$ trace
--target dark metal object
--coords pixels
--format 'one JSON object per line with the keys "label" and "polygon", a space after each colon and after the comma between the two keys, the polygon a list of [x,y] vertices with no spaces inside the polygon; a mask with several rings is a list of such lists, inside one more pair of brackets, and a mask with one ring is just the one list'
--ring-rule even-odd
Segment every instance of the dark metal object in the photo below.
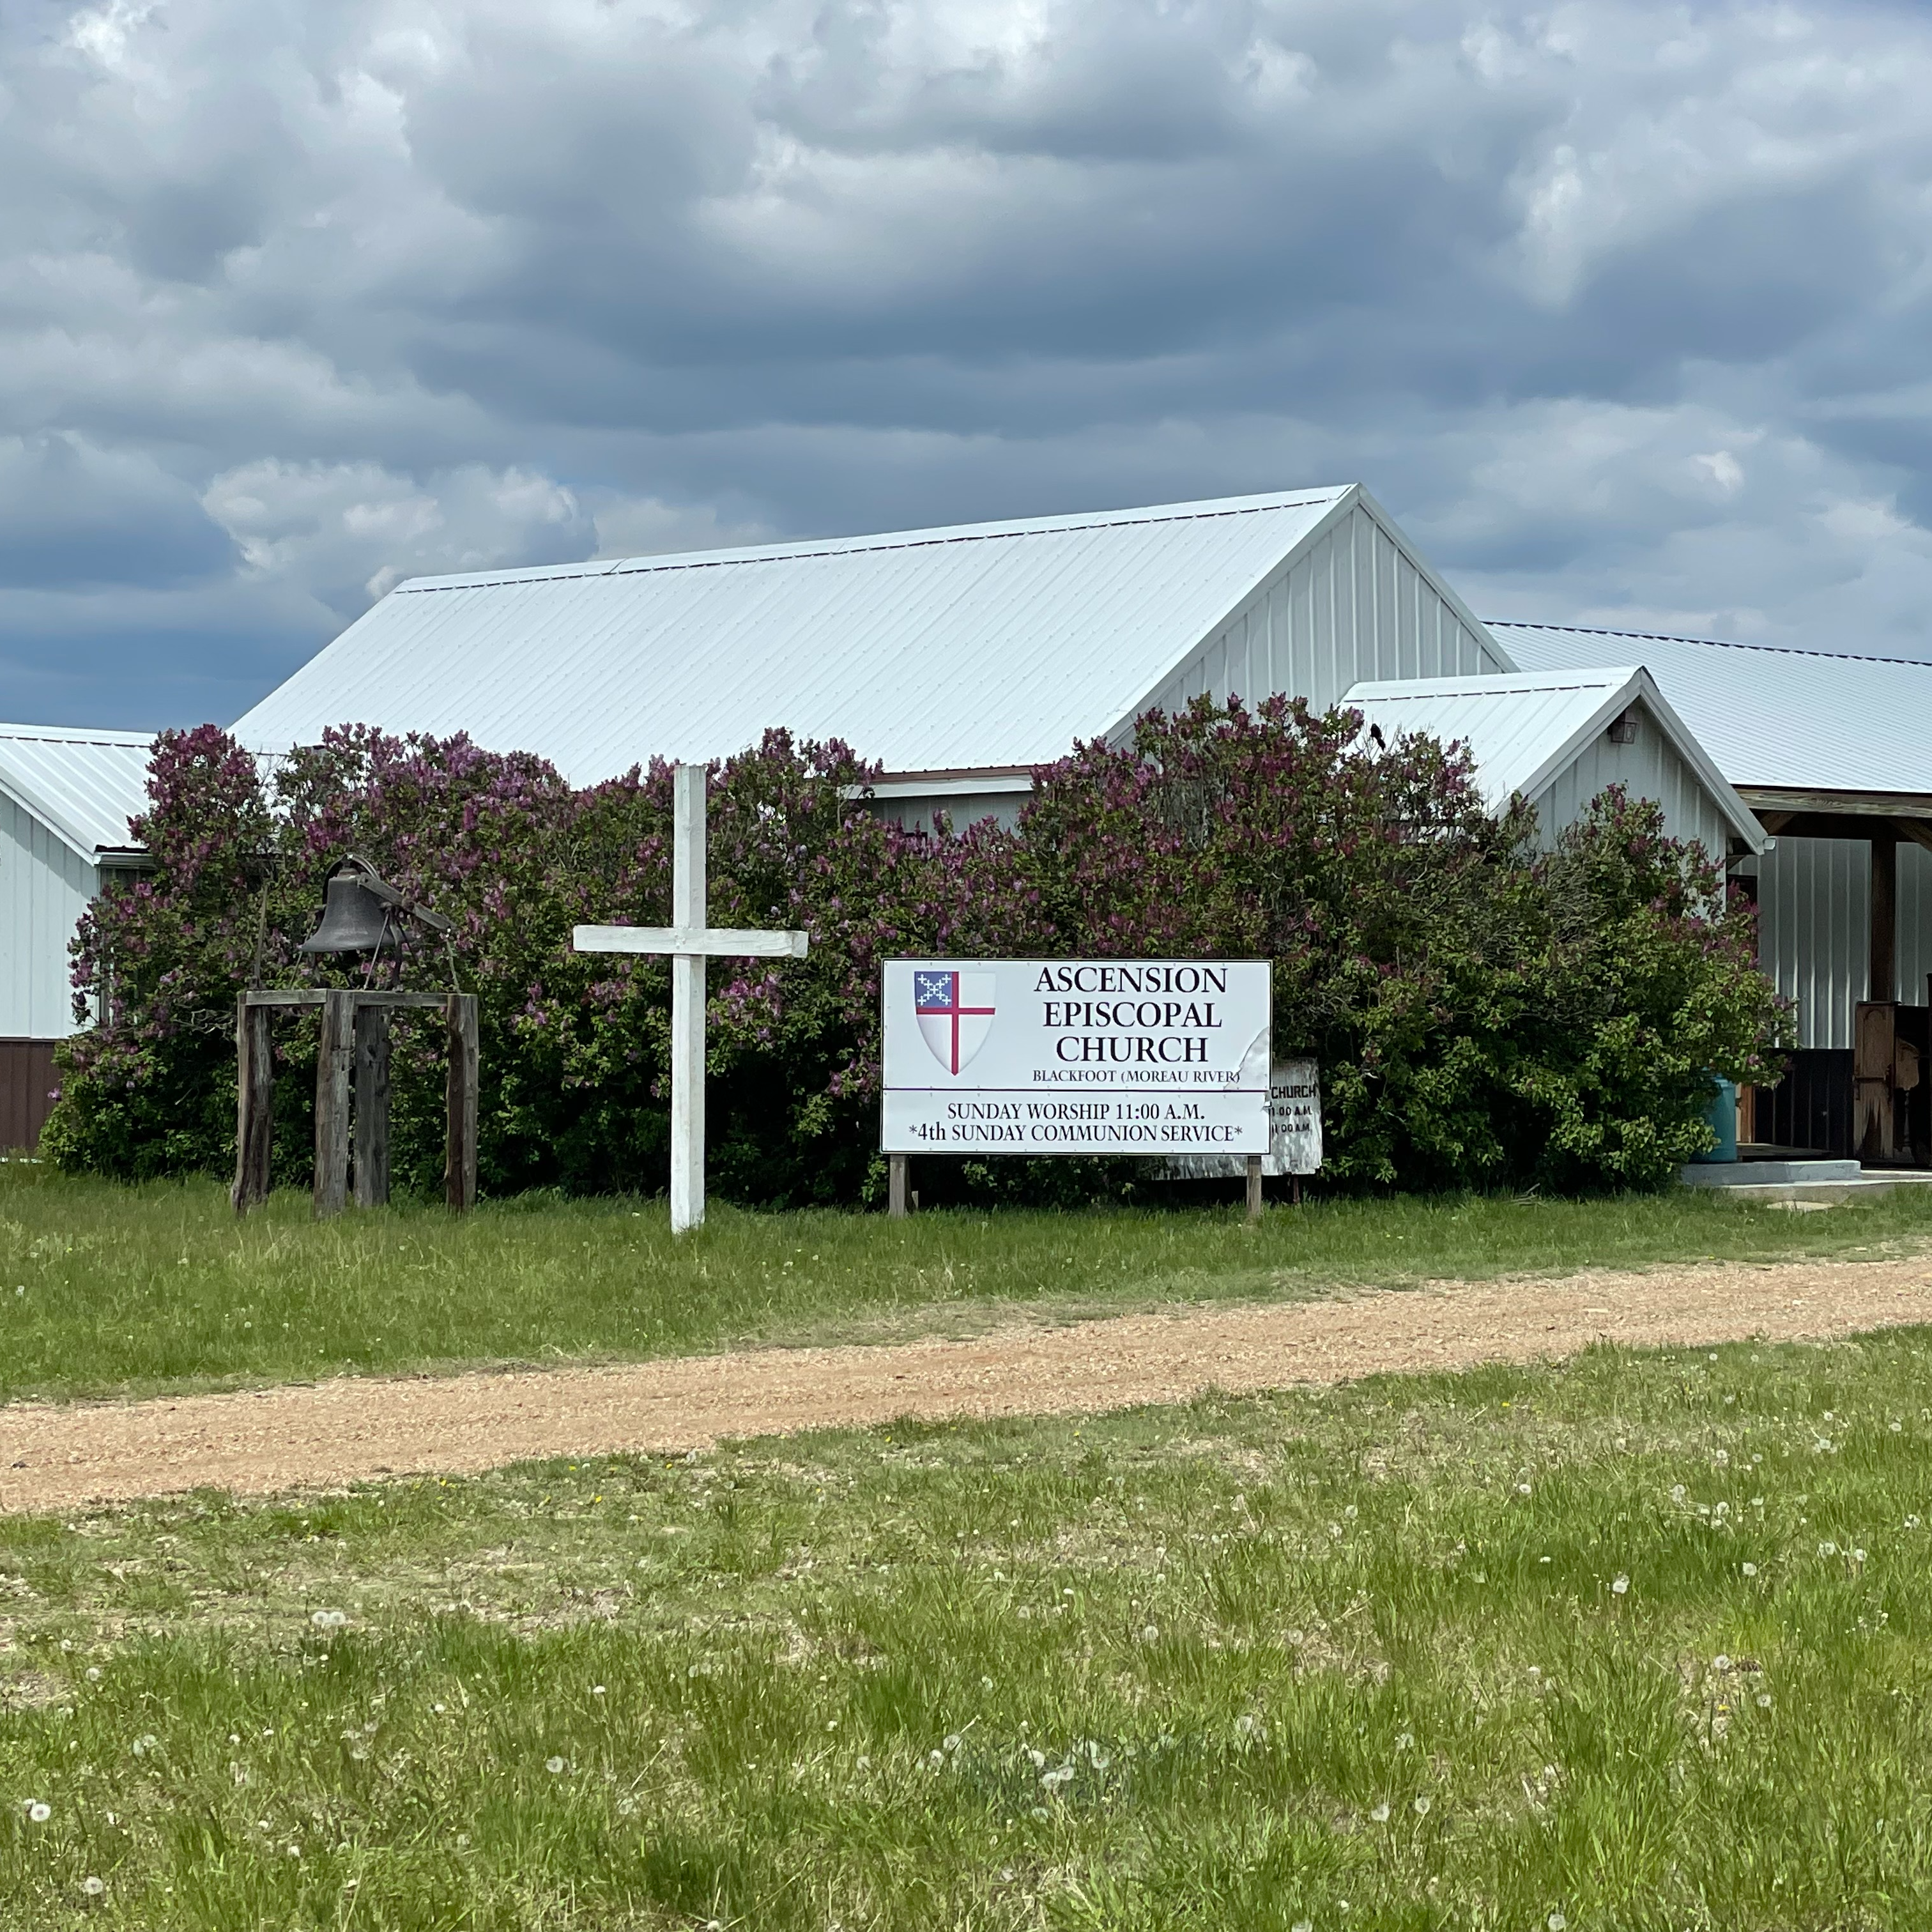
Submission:
{"label": "dark metal object", "polygon": [[450,921],[412,902],[379,876],[367,861],[352,854],[333,868],[326,882],[324,911],[317,929],[298,950],[307,954],[374,954],[398,932],[403,920],[409,920],[446,936],[452,929]]}
{"label": "dark metal object", "polygon": [[377,952],[391,936],[391,908],[369,890],[362,875],[345,869],[338,872],[327,880],[324,914],[315,932],[298,948],[305,954],[362,954]]}

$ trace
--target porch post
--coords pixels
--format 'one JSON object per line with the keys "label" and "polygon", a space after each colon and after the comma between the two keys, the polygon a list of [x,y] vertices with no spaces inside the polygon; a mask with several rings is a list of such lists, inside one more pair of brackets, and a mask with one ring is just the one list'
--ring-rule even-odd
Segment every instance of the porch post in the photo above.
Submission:
{"label": "porch post", "polygon": [[1897,836],[1888,826],[1873,833],[1871,839],[1868,1000],[1877,1003],[1896,998],[1897,875]]}

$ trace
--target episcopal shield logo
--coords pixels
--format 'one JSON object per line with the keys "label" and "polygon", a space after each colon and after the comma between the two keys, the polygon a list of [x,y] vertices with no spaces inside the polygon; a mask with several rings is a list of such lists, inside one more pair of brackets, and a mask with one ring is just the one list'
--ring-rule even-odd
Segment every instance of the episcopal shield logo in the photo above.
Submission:
{"label": "episcopal shield logo", "polygon": [[916,969],[913,976],[915,1005],[920,1030],[929,1050],[944,1069],[956,1076],[969,1064],[987,1037],[994,1013],[995,974],[934,969]]}

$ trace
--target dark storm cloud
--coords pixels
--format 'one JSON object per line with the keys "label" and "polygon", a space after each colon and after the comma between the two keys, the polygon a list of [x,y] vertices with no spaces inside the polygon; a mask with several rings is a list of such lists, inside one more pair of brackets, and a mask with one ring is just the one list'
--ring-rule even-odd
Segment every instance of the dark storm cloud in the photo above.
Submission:
{"label": "dark storm cloud", "polygon": [[0,14],[0,711],[116,723],[233,714],[401,575],[417,572],[1364,479],[1478,606],[1501,614],[1932,652],[1932,386],[1925,292],[1932,224],[1932,20],[1912,8],[1331,0],[114,0],[82,8],[28,3]]}

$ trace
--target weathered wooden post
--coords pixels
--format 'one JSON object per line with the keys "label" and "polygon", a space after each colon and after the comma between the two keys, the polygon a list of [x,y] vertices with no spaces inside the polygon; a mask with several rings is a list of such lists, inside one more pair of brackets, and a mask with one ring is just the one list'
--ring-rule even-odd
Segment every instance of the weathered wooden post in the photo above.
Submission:
{"label": "weathered wooden post", "polygon": [[446,1196],[448,1207],[463,1213],[474,1207],[477,1189],[477,1094],[479,1067],[478,1005],[476,995],[452,992],[446,1006],[448,1047]]}
{"label": "weathered wooden post", "polygon": [[1264,1214],[1263,1183],[1263,1156],[1250,1154],[1246,1159],[1246,1200],[1247,1217],[1251,1221],[1258,1221]]}
{"label": "weathered wooden post", "polygon": [[889,1170],[888,1208],[889,1219],[906,1218],[910,1211],[909,1191],[909,1156],[900,1153],[888,1155]]}
{"label": "weathered wooden post", "polygon": [[314,1122],[314,1209],[318,1219],[340,1213],[346,1202],[350,1148],[350,1100],[353,1056],[354,994],[348,991],[327,990],[324,994],[316,1064],[316,1093]]}
{"label": "weathered wooden post", "polygon": [[353,1201],[359,1208],[387,1205],[389,1196],[389,1130],[391,1014],[389,1008],[358,999],[353,1017]]}
{"label": "weathered wooden post", "polygon": [[236,1024],[237,1053],[237,1165],[230,1199],[237,1214],[266,1199],[269,1192],[274,1079],[270,1009],[252,1004],[248,992],[238,996]]}

